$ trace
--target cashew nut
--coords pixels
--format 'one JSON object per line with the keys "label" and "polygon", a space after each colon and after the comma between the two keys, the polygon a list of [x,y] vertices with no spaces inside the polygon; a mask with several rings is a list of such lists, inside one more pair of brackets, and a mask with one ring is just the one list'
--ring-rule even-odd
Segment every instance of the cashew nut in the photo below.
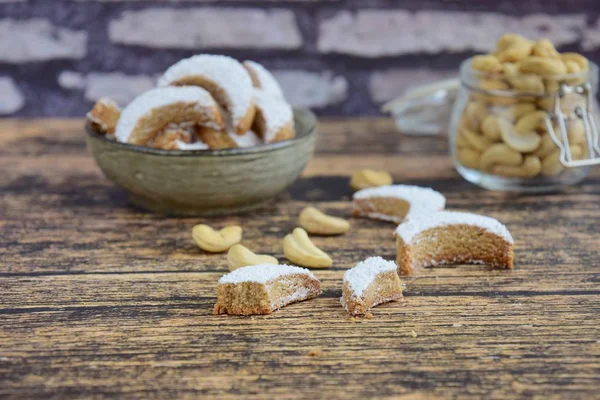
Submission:
{"label": "cashew nut", "polygon": [[508,90],[510,89],[509,85],[505,82],[500,80],[487,79],[485,80],[480,81],[479,87],[482,89],[487,90]]}
{"label": "cashew nut", "polygon": [[238,226],[229,226],[224,228],[219,231],[216,231],[208,225],[200,224],[195,226],[192,231],[192,237],[196,244],[202,249],[208,252],[215,253],[224,252],[242,240],[242,228]]}
{"label": "cashew nut", "polygon": [[463,129],[461,133],[466,141],[468,142],[471,147],[479,151],[483,151],[490,146],[491,142],[488,138],[482,135],[472,132],[467,129]]}
{"label": "cashew nut", "polygon": [[546,93],[555,93],[559,91],[560,86],[560,82],[556,80],[553,80],[549,79],[544,81],[545,89]]}
{"label": "cashew nut", "polygon": [[583,121],[580,119],[571,120],[567,121],[567,127],[569,143],[572,144],[583,144],[587,142],[587,139],[585,133],[585,127]]}
{"label": "cashew nut", "polygon": [[547,112],[551,112],[553,110],[554,106],[554,98],[552,97],[545,97],[538,99],[536,102],[537,107]]}
{"label": "cashew nut", "polygon": [[543,159],[558,148],[553,141],[549,133],[546,133],[541,136],[541,143],[539,147],[532,154],[539,158]]}
{"label": "cashew nut", "polygon": [[564,169],[563,165],[560,162],[560,149],[556,149],[543,159],[542,160],[542,169],[541,173],[545,176],[555,176],[561,173]]}
{"label": "cashew nut", "polygon": [[512,124],[508,121],[504,119],[499,119],[498,122],[502,139],[510,148],[520,152],[529,152],[537,149],[541,141],[540,136],[534,131],[522,133],[517,132]]}
{"label": "cashew nut", "polygon": [[457,135],[456,138],[456,143],[457,147],[462,148],[469,147],[469,142],[463,137],[465,136],[461,134],[462,130],[459,130]]}
{"label": "cashew nut", "polygon": [[496,52],[500,52],[504,50],[512,44],[517,41],[522,40],[528,40],[522,36],[518,34],[512,33],[505,33],[498,39],[496,47]]}
{"label": "cashew nut", "polygon": [[460,164],[468,168],[474,169],[478,169],[480,164],[481,153],[469,148],[463,148],[458,150],[458,159]]}
{"label": "cashew nut", "polygon": [[533,46],[532,51],[532,55],[535,56],[550,58],[559,58],[559,52],[555,48],[551,41],[547,39],[541,39],[536,42]]}
{"label": "cashew nut", "polygon": [[494,72],[494,73],[502,71],[502,66],[498,60],[494,55],[478,55],[473,57],[471,63],[471,67],[476,70],[484,72]]}
{"label": "cashew nut", "polygon": [[285,236],[283,243],[283,249],[285,257],[291,262],[301,266],[317,268],[326,268],[332,266],[332,260],[328,255],[313,244],[305,230],[301,228],[295,228],[293,233]]}
{"label": "cashew nut", "polygon": [[[578,75],[583,75],[580,73],[584,72],[581,67],[578,63],[572,60],[563,60],[567,69],[567,74]],[[570,85],[579,85],[584,83],[586,79],[584,75],[577,78],[567,79],[566,83]]]}
{"label": "cashew nut", "polygon": [[518,91],[529,93],[544,93],[544,89],[545,90],[543,81],[541,77],[533,75],[519,75],[509,79],[509,83]]}
{"label": "cashew nut", "polygon": [[571,157],[572,155],[573,160],[579,160],[583,158],[584,152],[584,147],[587,151],[587,145],[570,145]]}
{"label": "cashew nut", "polygon": [[511,110],[512,117],[515,120],[519,119],[519,118],[528,113],[535,110],[536,108],[534,104],[532,103],[518,103],[511,107],[510,112]]}
{"label": "cashew nut", "polygon": [[501,137],[498,121],[499,117],[496,115],[489,114],[483,121],[481,128],[483,135],[492,141],[499,141]]}
{"label": "cashew nut", "polygon": [[502,65],[502,71],[504,75],[504,76],[509,77],[514,76],[518,74],[518,65],[514,63],[511,63],[507,62],[500,65]]}
{"label": "cashew nut", "polygon": [[[589,154],[589,147],[586,142],[581,144],[572,146],[571,148],[572,156],[574,160],[580,160],[584,159],[586,154]],[[579,150],[576,150],[578,146]]]}
{"label": "cashew nut", "polygon": [[506,34],[500,38],[497,44],[496,56],[500,62],[514,62],[519,61],[529,56],[533,47],[533,43],[520,35],[510,34]]}
{"label": "cashew nut", "polygon": [[367,188],[381,186],[389,185],[393,183],[392,176],[388,172],[384,171],[379,171],[368,169],[363,169],[352,174],[350,185],[352,190],[356,191]]}
{"label": "cashew nut", "polygon": [[229,249],[227,256],[229,270],[233,271],[239,268],[252,265],[267,264],[278,264],[278,260],[274,257],[267,255],[260,255],[254,253],[244,246],[240,244],[236,244]]}
{"label": "cashew nut", "polygon": [[[542,168],[541,173],[545,176],[555,176],[559,174],[564,170],[564,166],[560,163],[560,151],[557,147],[555,150],[545,157],[542,161]],[[583,154],[583,148],[578,145],[571,145],[570,148],[571,155],[574,160],[579,159]]]}
{"label": "cashew nut", "polygon": [[544,130],[546,129],[545,121],[546,121],[547,114],[545,111],[538,110],[526,114],[519,118],[515,126],[516,132],[523,134],[533,131]]}
{"label": "cashew nut", "polygon": [[542,164],[539,158],[532,155],[528,155],[525,159],[522,165],[518,166],[497,165],[493,168],[492,172],[497,175],[509,177],[519,177],[532,178],[538,175],[542,168]]}
{"label": "cashew nut", "polygon": [[568,61],[572,61],[578,64],[580,68],[580,71],[587,71],[589,67],[589,64],[587,58],[580,54],[567,52],[568,53],[562,53],[560,56],[561,59],[566,62]]}
{"label": "cashew nut", "polygon": [[349,222],[343,219],[327,215],[313,207],[306,207],[301,212],[299,216],[299,225],[309,233],[321,235],[337,235],[345,233],[351,228]]}
{"label": "cashew nut", "polygon": [[470,129],[474,131],[479,131],[483,120],[488,114],[488,110],[487,106],[483,103],[478,101],[472,101],[466,106],[465,113]]}
{"label": "cashew nut", "polygon": [[[511,96],[490,95],[482,94],[474,94],[473,96],[488,104],[501,105],[510,105],[518,102],[518,98]],[[505,81],[497,80],[482,80],[479,84],[480,88],[485,90],[502,91],[510,91],[510,86]]]}
{"label": "cashew nut", "polygon": [[512,149],[503,143],[497,143],[492,145],[482,153],[480,163],[480,169],[484,171],[490,171],[494,166],[499,164],[502,165],[516,166],[521,164],[523,160],[522,154]]}
{"label": "cashew nut", "polygon": [[520,72],[527,74],[534,74],[543,76],[556,75],[562,75],[567,72],[566,67],[562,60],[560,59],[545,58],[537,56],[531,56],[522,60],[519,65]]}
{"label": "cashew nut", "polygon": [[567,69],[567,73],[570,74],[574,74],[582,72],[581,66],[576,62],[572,60],[563,60]]}

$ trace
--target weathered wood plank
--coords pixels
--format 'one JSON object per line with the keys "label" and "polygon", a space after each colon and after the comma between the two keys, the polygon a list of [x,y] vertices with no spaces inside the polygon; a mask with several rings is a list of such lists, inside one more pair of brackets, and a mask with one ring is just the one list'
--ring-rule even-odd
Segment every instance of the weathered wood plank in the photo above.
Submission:
{"label": "weathered wood plank", "polygon": [[[444,138],[405,138],[397,134],[390,119],[337,120],[323,122],[318,154],[290,191],[251,215],[212,219],[159,217],[131,207],[125,195],[102,177],[84,148],[80,120],[0,121],[0,343],[0,397],[28,398],[45,397],[231,398],[390,397],[413,399],[446,398],[595,398],[600,387],[600,236],[600,177],[597,170],[582,185],[542,196],[514,195],[483,191],[459,179],[446,155]],[[396,181],[431,186],[445,193],[450,208],[488,214],[505,222],[516,239],[516,270],[491,270],[483,266],[462,266],[426,270],[422,276],[406,279],[405,302],[378,306],[372,319],[351,320],[339,304],[343,271],[371,254],[394,258],[393,224],[353,218],[351,232],[341,237],[316,237],[314,242],[332,255],[334,267],[316,272],[325,290],[320,298],[290,306],[269,316],[245,318],[211,315],[217,279],[227,270],[225,255],[204,255],[190,240],[191,227],[201,221],[216,225],[237,224],[244,226],[244,243],[255,250],[282,258],[281,239],[296,226],[295,218],[303,207],[311,203],[334,215],[350,216],[348,174],[361,166],[391,170]]]}

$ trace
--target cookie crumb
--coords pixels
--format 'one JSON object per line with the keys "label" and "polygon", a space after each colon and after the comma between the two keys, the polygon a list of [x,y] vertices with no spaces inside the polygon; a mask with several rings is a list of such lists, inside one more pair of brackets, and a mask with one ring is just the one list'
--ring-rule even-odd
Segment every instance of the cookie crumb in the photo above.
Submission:
{"label": "cookie crumb", "polygon": [[455,323],[451,326],[455,328],[461,327],[464,325],[460,323]]}
{"label": "cookie crumb", "polygon": [[413,329],[411,332],[410,330],[409,336],[413,337],[414,338],[418,337],[418,335]]}
{"label": "cookie crumb", "polygon": [[367,319],[373,319],[373,317],[374,317],[372,313],[368,312],[369,313],[366,313],[364,317]]}
{"label": "cookie crumb", "polygon": [[308,355],[311,357],[317,357],[322,355],[323,353],[324,352],[320,349],[316,348],[308,351]]}

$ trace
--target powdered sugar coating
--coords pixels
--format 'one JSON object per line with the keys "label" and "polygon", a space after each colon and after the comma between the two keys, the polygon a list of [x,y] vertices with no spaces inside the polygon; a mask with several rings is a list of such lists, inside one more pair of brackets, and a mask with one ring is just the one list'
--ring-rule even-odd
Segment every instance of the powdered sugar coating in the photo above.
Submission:
{"label": "powdered sugar coating", "polygon": [[410,243],[418,234],[429,229],[444,226],[461,224],[462,225],[472,225],[484,229],[489,232],[498,235],[510,243],[515,243],[507,228],[497,220],[493,218],[476,214],[463,212],[446,211],[442,211],[433,214],[425,215],[420,215],[412,217],[398,226],[395,232],[405,243]]}
{"label": "powdered sugar coating", "polygon": [[248,60],[243,62],[243,65],[248,69],[253,72],[259,82],[261,89],[268,93],[281,98],[285,98],[284,97],[283,91],[277,81],[274,77],[265,67],[258,63],[253,61]]}
{"label": "powdered sugar coating", "polygon": [[295,274],[299,274],[306,275],[316,280],[316,277],[307,269],[289,265],[262,264],[256,265],[244,267],[238,269],[225,275],[218,280],[219,284],[236,284],[244,282],[253,282],[265,284],[270,281],[283,276]]}
{"label": "powdered sugar coating", "polygon": [[154,88],[142,94],[133,100],[122,112],[115,130],[115,136],[118,142],[127,142],[136,125],[140,118],[157,108],[180,102],[193,103],[200,107],[215,107],[215,103],[211,95],[205,90],[199,87],[193,87],[174,87]]}
{"label": "powdered sugar coating", "polygon": [[266,92],[262,89],[254,88],[254,96],[256,107],[262,114],[264,118],[266,126],[266,131],[263,139],[265,143],[270,143],[276,136],[279,131],[293,120],[293,112],[291,106],[283,99]]}
{"label": "powdered sugar coating", "polygon": [[221,55],[216,55],[200,54],[181,60],[168,68],[158,82],[158,86],[168,86],[184,78],[192,76],[201,76],[217,85],[220,90],[222,90],[229,101],[227,107],[232,119],[233,124],[237,125],[246,114],[252,105],[253,97],[253,88],[251,79],[245,68],[236,60],[230,57]]}
{"label": "powdered sugar coating", "polygon": [[344,283],[348,283],[348,286],[356,297],[360,297],[364,292],[380,273],[391,271],[396,271],[397,266],[394,262],[386,260],[377,256],[375,257],[371,257],[359,263],[354,267],[345,272],[343,279]]}
{"label": "powdered sugar coating", "polygon": [[228,136],[241,148],[257,146],[263,143],[261,139],[255,132],[251,131],[251,130],[242,135],[239,135],[233,132],[229,131]]}
{"label": "powdered sugar coating", "polygon": [[[444,209],[446,201],[445,197],[440,193],[430,188],[426,188],[412,185],[387,185],[359,190],[353,195],[353,199],[365,199],[378,197],[393,198],[397,198],[402,199],[410,203],[410,208],[405,218],[424,213],[432,213]],[[391,216],[389,220],[394,220]]]}
{"label": "powdered sugar coating", "polygon": [[[278,298],[272,299],[271,304],[271,309],[278,309],[286,305],[307,299],[311,295],[311,290],[306,287],[298,287],[294,292],[287,296],[282,297]],[[292,283],[289,284],[292,285]]]}
{"label": "powdered sugar coating", "polygon": [[199,140],[199,141],[192,143],[186,143],[179,140],[175,140],[177,145],[180,150],[205,150],[209,148],[209,146],[205,143]]}

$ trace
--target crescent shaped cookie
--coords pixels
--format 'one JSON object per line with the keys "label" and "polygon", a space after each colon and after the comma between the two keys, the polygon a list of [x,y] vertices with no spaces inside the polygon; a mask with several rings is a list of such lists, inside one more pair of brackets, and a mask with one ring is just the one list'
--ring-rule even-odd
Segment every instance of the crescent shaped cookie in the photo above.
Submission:
{"label": "crescent shaped cookie", "polygon": [[97,132],[110,135],[114,134],[117,123],[120,117],[121,111],[117,104],[109,98],[102,98],[97,101],[92,109],[87,113],[86,117],[93,129]]}
{"label": "crescent shaped cookie", "polygon": [[295,137],[293,114],[291,106],[284,100],[268,93],[260,89],[254,89],[254,96],[256,107],[256,114],[252,128],[259,136],[263,139],[264,143],[271,143],[290,139]]}
{"label": "crescent shaped cookie", "polygon": [[260,314],[269,314],[289,304],[314,298],[322,293],[320,282],[309,270],[293,266],[285,265],[262,264],[243,267],[225,275],[219,279],[217,289],[217,302],[214,307],[213,314],[247,315]]}
{"label": "crescent shaped cookie", "polygon": [[169,67],[158,81],[158,85],[162,87],[169,86],[199,86],[205,88],[224,109],[229,113],[235,132],[241,135],[250,129],[255,112],[252,81],[246,69],[236,60],[230,57],[218,55],[207,55],[201,54],[182,60]]}
{"label": "crescent shaped cookie", "polygon": [[252,80],[253,86],[257,88],[261,89],[268,93],[281,98],[285,98],[284,97],[283,91],[277,81],[274,77],[265,67],[258,63],[253,61],[248,60],[243,62],[243,66],[245,67],[249,74]]}
{"label": "crescent shaped cookie", "polygon": [[411,275],[416,269],[441,265],[454,264],[484,264],[496,267],[513,268],[513,248],[514,240],[506,227],[497,220],[489,217],[470,213],[442,211],[436,213],[413,216],[398,226],[395,232],[397,248],[397,264],[402,275]]}
{"label": "crescent shaped cookie", "polygon": [[374,187],[360,190],[353,195],[353,215],[363,217],[399,223],[405,219],[420,214],[430,214],[444,209],[446,199],[442,194],[432,189],[409,185],[389,185]]}
{"label": "crescent shaped cookie", "polygon": [[224,125],[217,105],[207,91],[198,87],[166,87],[152,89],[144,93],[132,101],[122,112],[115,131],[116,140],[122,142],[140,145],[144,145],[151,141],[171,124],[186,123],[190,122],[203,126],[208,126],[218,129],[222,129]]}

